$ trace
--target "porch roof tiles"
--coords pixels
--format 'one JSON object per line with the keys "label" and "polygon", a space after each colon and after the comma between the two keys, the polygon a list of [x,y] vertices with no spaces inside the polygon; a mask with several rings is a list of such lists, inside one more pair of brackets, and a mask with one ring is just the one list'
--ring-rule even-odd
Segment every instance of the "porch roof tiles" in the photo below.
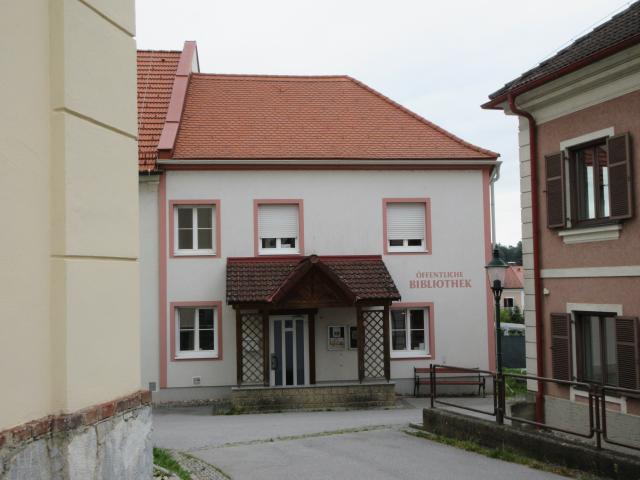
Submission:
{"label": "porch roof tiles", "polygon": [[357,301],[396,300],[400,299],[399,292],[381,257],[382,256],[332,256],[322,257],[313,256],[302,258],[298,257],[242,258],[229,258],[227,262],[227,304],[250,303],[270,303],[273,296],[287,281],[294,272],[305,262],[321,263],[331,271],[350,291]]}

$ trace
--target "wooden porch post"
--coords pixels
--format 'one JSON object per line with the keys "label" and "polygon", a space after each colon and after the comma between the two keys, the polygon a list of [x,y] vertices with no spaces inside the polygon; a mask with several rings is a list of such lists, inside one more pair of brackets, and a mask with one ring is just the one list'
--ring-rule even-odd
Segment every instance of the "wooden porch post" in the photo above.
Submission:
{"label": "wooden porch post", "polygon": [[269,311],[265,309],[262,313],[262,321],[263,343],[263,380],[264,386],[270,386],[270,366],[269,343]]}
{"label": "wooden porch post", "polygon": [[242,383],[243,377],[243,360],[242,337],[242,313],[240,309],[236,309],[236,357],[237,379],[237,384],[239,387]]}
{"label": "wooden porch post", "polygon": [[383,312],[383,322],[384,360],[384,371],[385,377],[388,383],[390,380],[390,341],[389,336],[390,314],[390,309],[389,304],[385,304]]}
{"label": "wooden porch post", "polygon": [[315,312],[312,311],[308,313],[308,330],[309,352],[309,383],[312,385],[316,383],[316,369],[315,346]]}
{"label": "wooden porch post", "polygon": [[365,342],[364,325],[362,311],[362,309],[360,305],[356,306],[357,318],[357,336],[358,348],[357,352],[358,358],[358,375],[360,383],[363,383],[365,371],[364,366],[364,354]]}

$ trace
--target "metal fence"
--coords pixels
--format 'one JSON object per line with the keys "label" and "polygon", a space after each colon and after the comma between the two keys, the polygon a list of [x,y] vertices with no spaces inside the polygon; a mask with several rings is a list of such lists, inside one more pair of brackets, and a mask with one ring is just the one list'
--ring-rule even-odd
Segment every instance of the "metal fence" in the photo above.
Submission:
{"label": "metal fence", "polygon": [[[640,390],[632,390],[620,387],[616,387],[573,381],[567,381],[529,375],[510,373],[501,373],[485,370],[447,365],[432,364],[430,368],[430,397],[431,409],[439,405],[443,405],[484,415],[495,418],[498,424],[503,424],[505,419],[515,423],[528,424],[540,429],[555,431],[588,439],[595,439],[596,448],[603,448],[607,444],[639,451],[640,446],[611,439],[607,427],[607,419],[606,396],[620,396],[640,400]],[[556,425],[535,421],[527,418],[509,415],[506,409],[506,387],[509,380],[523,382],[534,381],[540,384],[551,384],[579,389],[587,394],[588,421],[582,430],[564,428]],[[438,384],[451,377],[451,373],[466,373],[484,376],[492,379],[493,391],[493,409],[488,411],[456,403],[438,396]],[[438,373],[439,369],[448,373]]]}

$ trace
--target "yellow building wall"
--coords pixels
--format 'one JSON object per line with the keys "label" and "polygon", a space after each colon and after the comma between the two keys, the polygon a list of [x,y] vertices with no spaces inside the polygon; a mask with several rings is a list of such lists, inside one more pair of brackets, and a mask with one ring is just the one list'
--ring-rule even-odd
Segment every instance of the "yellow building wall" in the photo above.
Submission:
{"label": "yellow building wall", "polygon": [[139,390],[138,212],[137,183],[134,0],[32,0],[26,1],[0,0],[0,72],[0,217],[3,221],[0,249],[0,430],[53,413],[70,412]]}

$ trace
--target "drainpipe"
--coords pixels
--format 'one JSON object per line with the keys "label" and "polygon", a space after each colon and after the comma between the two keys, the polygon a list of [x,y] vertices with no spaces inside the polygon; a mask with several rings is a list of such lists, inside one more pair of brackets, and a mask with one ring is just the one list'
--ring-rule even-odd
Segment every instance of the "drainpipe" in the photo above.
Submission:
{"label": "drainpipe", "polygon": [[[514,113],[527,119],[529,127],[531,187],[532,233],[535,311],[535,318],[537,369],[537,377],[544,377],[544,361],[543,357],[544,351],[543,345],[544,341],[542,322],[542,307],[539,253],[539,233],[538,174],[537,161],[538,157],[537,146],[537,125],[533,116],[529,113],[518,108],[515,103],[516,96],[509,93],[508,98],[509,109]],[[536,422],[544,423],[544,385],[543,381],[538,381],[536,396]]]}
{"label": "drainpipe", "polygon": [[495,203],[495,199],[494,184],[499,180],[500,176],[500,172],[501,162],[497,162],[495,166],[492,171],[490,179],[490,200],[491,222],[491,228],[492,250],[496,248],[497,243],[496,232]]}

